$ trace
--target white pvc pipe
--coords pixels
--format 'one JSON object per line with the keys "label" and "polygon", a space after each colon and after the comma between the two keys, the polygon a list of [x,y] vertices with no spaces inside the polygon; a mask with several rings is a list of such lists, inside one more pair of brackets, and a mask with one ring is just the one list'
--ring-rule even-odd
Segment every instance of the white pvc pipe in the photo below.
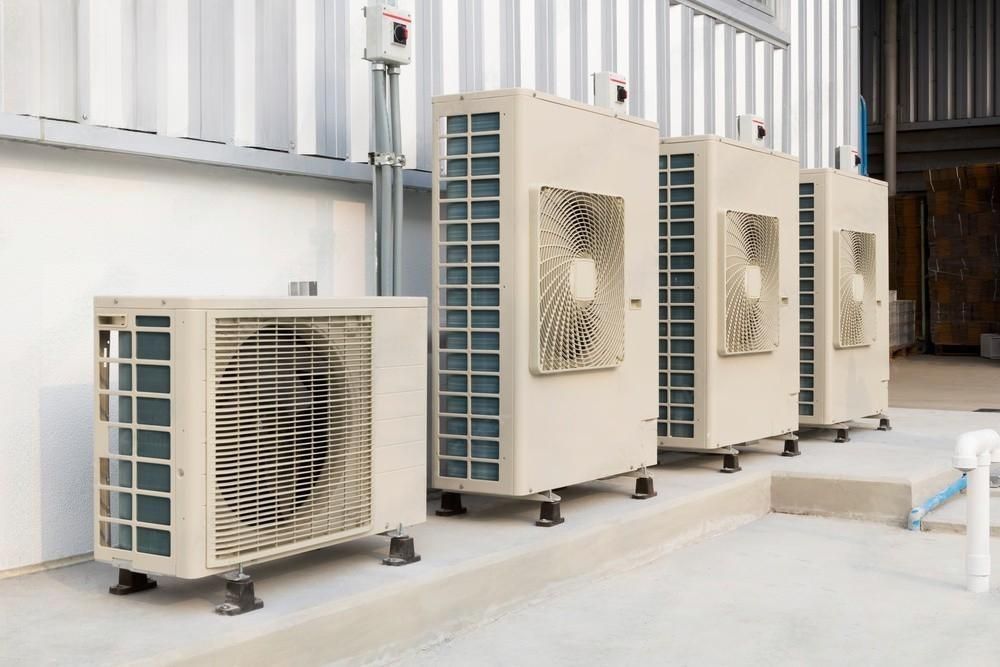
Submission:
{"label": "white pvc pipe", "polygon": [[993,430],[983,429],[962,434],[957,441],[953,456],[953,466],[967,474],[966,569],[968,590],[975,593],[987,592],[990,587],[991,558],[990,553],[990,464],[995,460],[1000,461],[1000,434]]}

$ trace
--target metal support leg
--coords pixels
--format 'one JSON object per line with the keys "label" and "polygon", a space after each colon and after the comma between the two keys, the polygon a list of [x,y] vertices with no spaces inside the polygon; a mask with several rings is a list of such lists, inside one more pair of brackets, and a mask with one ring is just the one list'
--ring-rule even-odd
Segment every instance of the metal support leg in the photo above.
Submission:
{"label": "metal support leg", "polygon": [[849,429],[845,427],[843,428],[838,428],[835,440],[836,443],[844,443],[850,441]]}
{"label": "metal support leg", "polygon": [[234,616],[263,608],[263,601],[259,598],[255,597],[253,579],[248,575],[241,571],[230,573],[225,576],[226,584],[226,592],[225,601],[215,608],[216,613],[229,616]]}
{"label": "metal support leg", "polygon": [[540,513],[539,518],[535,523],[536,526],[545,527],[552,527],[562,523],[566,520],[561,516],[560,501],[544,501],[540,503]]}
{"label": "metal support leg", "polygon": [[109,587],[109,593],[115,595],[127,595],[156,588],[158,583],[155,580],[149,579],[147,574],[135,572],[121,567],[118,572],[119,576],[119,584]]}
{"label": "metal support leg", "polygon": [[441,507],[434,513],[438,516],[448,517],[464,514],[468,511],[462,504],[461,499],[461,494],[452,492],[443,492],[441,496]]}
{"label": "metal support leg", "polygon": [[388,557],[382,560],[382,565],[393,566],[403,566],[421,561],[421,556],[416,554],[414,544],[413,538],[403,534],[401,525],[398,533],[391,537]]}
{"label": "metal support leg", "polygon": [[739,461],[739,451],[723,454],[723,466],[720,470],[720,472],[729,474],[738,472],[742,470]]}
{"label": "metal support leg", "polygon": [[636,479],[635,487],[635,491],[632,497],[633,499],[644,500],[657,496],[654,486],[654,480],[648,473],[644,465],[639,471],[639,475]]}
{"label": "metal support leg", "polygon": [[878,431],[891,431],[892,429],[891,422],[889,417],[883,414],[884,415],[879,415],[879,422]]}
{"label": "metal support leg", "polygon": [[798,456],[801,454],[799,446],[799,439],[797,434],[793,433],[786,438],[784,442],[784,448],[781,456],[786,457],[793,457]]}

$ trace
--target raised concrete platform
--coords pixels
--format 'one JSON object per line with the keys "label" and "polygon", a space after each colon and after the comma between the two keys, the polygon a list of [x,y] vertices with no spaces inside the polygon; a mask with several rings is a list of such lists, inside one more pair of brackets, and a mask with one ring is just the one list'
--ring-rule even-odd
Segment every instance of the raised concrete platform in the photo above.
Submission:
{"label": "raised concrete platform", "polygon": [[371,538],[252,568],[264,609],[236,618],[214,616],[212,608],[222,597],[221,580],[184,581],[159,578],[159,589],[120,599],[106,594],[115,572],[110,566],[90,563],[0,581],[0,662],[98,664],[191,662],[205,664],[306,664],[387,659],[415,646],[474,625],[524,601],[582,579],[648,562],[680,546],[745,525],[773,511],[855,518],[902,526],[909,508],[943,486],[952,476],[948,457],[958,432],[977,428],[1000,428],[1000,414],[909,410],[893,410],[894,432],[875,432],[873,423],[853,430],[851,443],[834,444],[831,433],[804,433],[800,458],[780,458],[781,442],[765,442],[747,449],[742,458],[743,473],[718,475],[719,457],[667,454],[653,472],[659,497],[645,501],[630,500],[633,481],[626,478],[591,483],[565,490],[562,510],[567,523],[549,530],[534,527],[538,504],[467,497],[468,516],[435,518],[411,530],[423,562],[399,569],[378,565],[389,540]]}

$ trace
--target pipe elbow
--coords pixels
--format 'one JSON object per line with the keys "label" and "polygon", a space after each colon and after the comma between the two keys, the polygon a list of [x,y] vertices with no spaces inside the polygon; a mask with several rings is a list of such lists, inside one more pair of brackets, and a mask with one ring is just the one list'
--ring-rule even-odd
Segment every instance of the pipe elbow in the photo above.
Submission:
{"label": "pipe elbow", "polygon": [[954,450],[952,460],[953,467],[964,472],[968,472],[982,465],[988,466],[992,460],[1000,460],[1000,434],[990,428],[964,433],[959,437]]}

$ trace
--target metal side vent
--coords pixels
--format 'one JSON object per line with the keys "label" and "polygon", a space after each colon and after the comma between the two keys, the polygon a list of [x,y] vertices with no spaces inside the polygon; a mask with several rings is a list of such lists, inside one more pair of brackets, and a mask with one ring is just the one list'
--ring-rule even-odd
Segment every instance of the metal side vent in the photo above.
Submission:
{"label": "metal side vent", "polygon": [[210,346],[210,381],[214,396],[210,402],[208,455],[209,471],[209,565],[234,564],[369,527],[372,509],[372,323],[369,315],[306,317],[240,317],[215,319]]}
{"label": "metal side vent", "polygon": [[800,284],[800,377],[799,410],[800,416],[813,416],[815,411],[815,214],[814,184],[810,183],[801,183],[799,193],[799,220]]}
{"label": "metal side vent", "polygon": [[695,425],[695,334],[696,330],[695,275],[695,173],[694,154],[660,155],[659,174],[659,357],[659,406],[658,437],[694,438]]}

